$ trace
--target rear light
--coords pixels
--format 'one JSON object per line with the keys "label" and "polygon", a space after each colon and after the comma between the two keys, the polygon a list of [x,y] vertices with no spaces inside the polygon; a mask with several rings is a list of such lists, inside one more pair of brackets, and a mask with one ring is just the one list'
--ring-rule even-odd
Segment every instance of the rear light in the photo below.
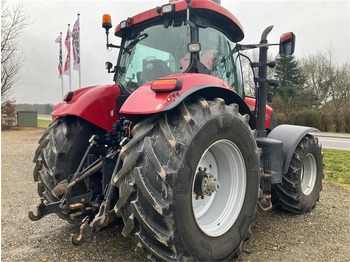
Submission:
{"label": "rear light", "polygon": [[67,102],[67,103],[72,100],[74,94],[75,93],[71,91],[71,92],[66,93],[66,94],[63,99],[63,101]]}
{"label": "rear light", "polygon": [[155,92],[169,92],[173,91],[180,90],[182,86],[182,81],[178,79],[156,79],[158,80],[154,80],[151,85],[151,89]]}

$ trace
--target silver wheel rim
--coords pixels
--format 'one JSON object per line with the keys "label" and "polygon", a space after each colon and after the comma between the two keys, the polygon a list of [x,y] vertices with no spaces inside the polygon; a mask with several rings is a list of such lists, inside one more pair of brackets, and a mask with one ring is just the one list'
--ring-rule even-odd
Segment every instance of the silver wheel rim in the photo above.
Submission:
{"label": "silver wheel rim", "polygon": [[194,182],[192,186],[193,197],[192,198],[192,206],[197,225],[207,235],[213,237],[219,236],[227,232],[235,222],[239,215],[244,202],[247,181],[246,180],[246,168],[243,156],[239,148],[231,141],[224,139],[211,144],[201,157],[196,172],[200,169],[206,168],[206,172],[211,174],[220,181],[220,190],[214,193],[210,196],[204,196],[204,199],[196,199],[196,195],[194,192]]}
{"label": "silver wheel rim", "polygon": [[305,195],[309,195],[313,190],[315,185],[317,174],[317,167],[315,157],[310,153],[305,156],[304,161],[304,162],[301,173],[301,187],[302,191]]}

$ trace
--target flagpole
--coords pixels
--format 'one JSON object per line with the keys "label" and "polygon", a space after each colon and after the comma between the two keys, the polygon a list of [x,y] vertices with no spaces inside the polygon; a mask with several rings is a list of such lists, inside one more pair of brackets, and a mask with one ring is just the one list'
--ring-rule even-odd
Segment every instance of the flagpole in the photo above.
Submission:
{"label": "flagpole", "polygon": [[[62,73],[60,77],[61,79],[61,89],[62,101],[64,97],[64,88],[63,73],[63,62],[61,66]],[[61,41],[61,45],[60,47],[62,50],[62,32],[60,32]]]}
{"label": "flagpole", "polygon": [[[69,54],[69,91],[71,91],[71,59]],[[70,24],[68,24],[68,29],[70,32]],[[71,54],[71,49],[70,52]]]}
{"label": "flagpole", "polygon": [[64,87],[63,76],[62,74],[61,81],[61,86],[62,100],[64,97]]}
{"label": "flagpole", "polygon": [[80,26],[80,15],[78,12],[77,16],[78,15],[79,33],[79,88],[81,88],[81,49],[80,34],[81,33]]}
{"label": "flagpole", "polygon": [[63,69],[62,52],[62,32],[60,32],[60,36],[54,41],[59,44],[59,59],[58,65],[59,77],[61,80],[62,100],[63,98],[63,80]]}

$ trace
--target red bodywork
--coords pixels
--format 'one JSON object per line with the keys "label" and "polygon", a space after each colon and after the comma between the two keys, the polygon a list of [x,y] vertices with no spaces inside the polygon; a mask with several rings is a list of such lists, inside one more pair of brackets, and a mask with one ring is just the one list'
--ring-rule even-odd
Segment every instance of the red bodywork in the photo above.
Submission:
{"label": "red bodywork", "polygon": [[[273,110],[270,106],[267,105],[266,108],[265,123],[265,127],[266,129],[270,129],[271,117]],[[256,100],[253,98],[249,97],[245,97],[245,101],[246,103],[249,107],[252,112],[255,110],[255,104]]]}
{"label": "red bodywork", "polygon": [[211,87],[220,87],[234,92],[233,88],[228,85],[222,80],[212,76],[203,74],[184,73],[182,74],[176,74],[160,78],[163,79],[173,79],[175,78],[182,81],[182,86],[180,90],[171,92],[155,92],[151,90],[151,82],[149,82],[140,87],[134,92],[130,96],[123,105],[120,110],[120,114],[138,115],[141,114],[152,114],[167,110],[178,104],[177,101],[181,101],[191,93],[206,86]]}
{"label": "red bodywork", "polygon": [[[75,91],[72,100],[68,102],[61,102],[56,105],[52,113],[53,120],[59,116],[76,115],[108,131],[112,131],[113,124],[119,119],[119,114],[132,115],[136,115],[153,114],[169,110],[176,106],[188,96],[197,91],[206,88],[221,88],[226,90],[234,96],[238,96],[232,88],[223,81],[215,77],[209,75],[188,73],[176,74],[161,78],[164,79],[172,79],[176,78],[182,82],[181,89],[177,91],[169,92],[154,92],[151,88],[151,82],[146,83],[130,95],[121,108],[117,113],[117,98],[120,94],[120,89],[118,85],[95,86],[79,89]],[[269,129],[270,127],[272,108],[267,105],[266,112],[266,128]],[[246,96],[245,101],[251,111],[254,111],[255,103],[255,99]]]}
{"label": "red bodywork", "polygon": [[88,87],[76,90],[70,102],[61,102],[56,105],[52,113],[53,120],[58,117],[61,116],[73,115],[78,116],[108,131],[112,131],[113,124],[119,119],[116,102],[117,98],[120,94],[120,86],[113,84],[115,85],[96,86]]}

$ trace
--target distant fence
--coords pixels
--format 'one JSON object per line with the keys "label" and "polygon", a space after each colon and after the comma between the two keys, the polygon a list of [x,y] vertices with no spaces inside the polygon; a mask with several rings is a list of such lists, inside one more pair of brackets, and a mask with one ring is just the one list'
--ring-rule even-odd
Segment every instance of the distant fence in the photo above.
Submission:
{"label": "distant fence", "polygon": [[17,120],[16,116],[9,116],[6,114],[2,114],[1,117],[1,125],[4,126],[16,126],[17,124]]}

